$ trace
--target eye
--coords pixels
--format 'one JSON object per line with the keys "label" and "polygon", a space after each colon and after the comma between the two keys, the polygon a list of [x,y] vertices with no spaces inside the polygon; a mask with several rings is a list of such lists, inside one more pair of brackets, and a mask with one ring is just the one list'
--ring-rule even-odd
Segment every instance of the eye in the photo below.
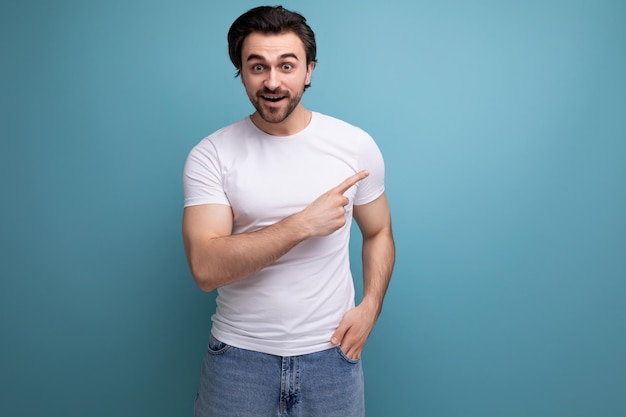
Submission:
{"label": "eye", "polygon": [[293,65],[289,63],[286,63],[282,65],[282,69],[285,71],[290,71],[294,69]]}
{"label": "eye", "polygon": [[255,72],[259,72],[263,70],[264,69],[263,65],[259,64],[257,64],[252,66],[252,70]]}

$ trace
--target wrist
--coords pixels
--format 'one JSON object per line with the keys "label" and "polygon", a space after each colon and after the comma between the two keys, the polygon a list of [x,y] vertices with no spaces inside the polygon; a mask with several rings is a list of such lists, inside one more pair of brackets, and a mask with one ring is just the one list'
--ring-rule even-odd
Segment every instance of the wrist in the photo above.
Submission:
{"label": "wrist", "polygon": [[364,296],[359,306],[362,309],[368,313],[372,317],[374,321],[377,319],[381,312],[382,307],[380,303],[373,297]]}

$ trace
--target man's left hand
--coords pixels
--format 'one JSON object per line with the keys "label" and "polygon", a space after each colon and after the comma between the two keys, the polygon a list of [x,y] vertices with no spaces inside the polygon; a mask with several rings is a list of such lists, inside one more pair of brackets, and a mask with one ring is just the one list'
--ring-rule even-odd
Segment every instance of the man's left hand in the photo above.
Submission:
{"label": "man's left hand", "polygon": [[338,327],[331,338],[332,345],[341,345],[341,348],[348,358],[356,360],[360,359],[362,351],[366,341],[374,326],[376,319],[376,314],[370,309],[362,303],[358,306],[347,311],[344,316]]}

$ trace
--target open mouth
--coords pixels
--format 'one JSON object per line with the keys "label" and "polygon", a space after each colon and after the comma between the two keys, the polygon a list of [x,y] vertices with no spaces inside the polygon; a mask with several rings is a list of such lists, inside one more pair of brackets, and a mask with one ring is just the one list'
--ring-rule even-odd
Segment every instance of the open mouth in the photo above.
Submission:
{"label": "open mouth", "polygon": [[261,95],[261,98],[264,100],[275,103],[276,102],[278,102],[284,99],[287,96],[275,96]]}

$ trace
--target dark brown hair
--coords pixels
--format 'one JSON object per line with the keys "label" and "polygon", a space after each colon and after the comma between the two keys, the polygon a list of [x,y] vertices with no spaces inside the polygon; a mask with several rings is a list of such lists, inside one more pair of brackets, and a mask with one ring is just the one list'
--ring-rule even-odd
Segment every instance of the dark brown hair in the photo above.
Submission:
{"label": "dark brown hair", "polygon": [[317,62],[316,57],[316,43],[314,33],[307,23],[305,18],[301,14],[287,10],[281,6],[260,6],[250,10],[238,17],[231,26],[228,32],[228,45],[230,60],[237,69],[236,76],[239,76],[242,68],[242,48],[244,40],[250,33],[257,32],[273,34],[279,34],[289,32],[295,33],[303,42],[306,55],[307,66],[312,62]]}

